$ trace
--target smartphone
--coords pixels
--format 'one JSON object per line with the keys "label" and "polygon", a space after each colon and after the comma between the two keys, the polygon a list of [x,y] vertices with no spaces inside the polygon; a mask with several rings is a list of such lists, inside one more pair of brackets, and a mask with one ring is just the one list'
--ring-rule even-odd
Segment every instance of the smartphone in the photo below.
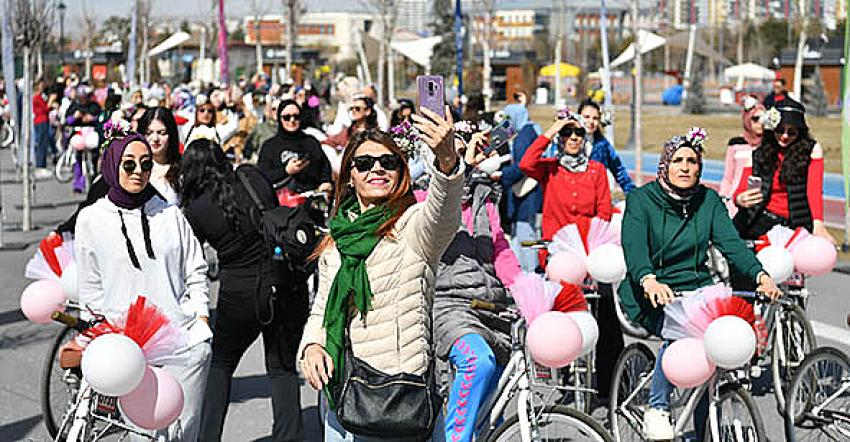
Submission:
{"label": "smartphone", "polygon": [[756,176],[750,176],[748,179],[747,186],[747,190],[760,189],[761,189],[762,184],[762,180],[760,177]]}
{"label": "smartphone", "polygon": [[445,104],[444,81],[443,76],[417,76],[417,109],[423,107],[445,118]]}

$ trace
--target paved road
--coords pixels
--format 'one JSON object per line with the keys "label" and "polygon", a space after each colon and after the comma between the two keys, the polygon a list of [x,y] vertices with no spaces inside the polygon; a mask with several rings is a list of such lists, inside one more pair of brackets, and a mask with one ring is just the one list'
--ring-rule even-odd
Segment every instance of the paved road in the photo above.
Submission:
{"label": "paved road", "polygon": [[[18,299],[27,282],[23,277],[23,267],[34,251],[34,244],[47,233],[48,229],[69,215],[74,206],[60,204],[76,198],[69,190],[69,186],[47,181],[38,183],[36,202],[49,207],[33,211],[34,222],[41,229],[31,232],[4,232],[3,239],[7,244],[11,241],[26,242],[31,245],[23,250],[0,250],[0,286],[5,288],[0,299],[0,441],[30,440],[39,441],[47,440],[41,417],[39,400],[39,374],[49,341],[60,327],[29,324],[19,312]],[[225,429],[224,440],[231,441],[265,440],[270,432],[271,418],[268,383],[263,374],[262,351],[258,341],[249,351],[237,373],[232,394],[233,402]],[[850,309],[850,302],[846,297],[846,287],[850,286],[850,276],[833,272],[828,276],[812,279],[810,287],[818,294],[811,304],[810,312],[821,344],[836,346],[850,353],[850,333],[845,325],[846,314]],[[14,183],[8,167],[8,154],[0,151],[0,195],[4,210],[4,226],[13,226],[21,221],[21,211],[14,206],[20,203],[20,185]],[[317,419],[316,396],[306,385],[302,390],[303,415],[309,441],[320,440]],[[782,440],[780,419],[776,413],[772,395],[757,398],[772,440]],[[594,415],[602,416],[601,410]]]}

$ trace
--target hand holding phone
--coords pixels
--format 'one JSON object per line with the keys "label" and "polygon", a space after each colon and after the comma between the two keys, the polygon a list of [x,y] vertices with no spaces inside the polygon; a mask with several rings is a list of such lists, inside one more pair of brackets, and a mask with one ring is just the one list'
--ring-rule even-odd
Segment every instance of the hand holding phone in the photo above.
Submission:
{"label": "hand holding phone", "polygon": [[760,177],[756,176],[752,176],[748,177],[747,190],[760,190],[762,185],[762,180]]}
{"label": "hand holding phone", "polygon": [[446,117],[445,112],[445,103],[444,80],[442,76],[417,76],[417,110],[420,108],[425,108],[444,118]]}

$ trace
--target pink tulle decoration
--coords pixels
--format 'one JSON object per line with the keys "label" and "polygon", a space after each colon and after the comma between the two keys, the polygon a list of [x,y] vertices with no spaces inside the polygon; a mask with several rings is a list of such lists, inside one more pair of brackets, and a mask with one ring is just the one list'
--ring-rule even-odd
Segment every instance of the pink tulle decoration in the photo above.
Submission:
{"label": "pink tulle decoration", "polygon": [[808,231],[801,227],[793,230],[781,225],[776,225],[761,238],[767,242],[759,246],[759,250],[768,246],[769,245],[777,245],[785,248],[793,252],[802,241],[811,236],[811,235]]}
{"label": "pink tulle decoration", "polygon": [[577,256],[586,257],[588,252],[578,226],[575,224],[570,224],[563,227],[555,233],[551,242],[548,247],[548,251],[551,256],[560,252],[571,252]]}
{"label": "pink tulle decoration", "polygon": [[555,299],[561,290],[561,285],[547,280],[542,276],[535,273],[522,273],[516,277],[514,284],[510,287],[510,291],[528,325],[530,325],[540,314],[551,311]]}
{"label": "pink tulle decoration", "polygon": [[756,317],[752,306],[743,299],[733,296],[731,289],[722,285],[714,285],[702,288],[678,299],[664,307],[665,318],[662,333],[663,338],[673,340],[688,338],[702,338],[705,331],[713,320],[722,316],[732,315],[740,317],[755,327]]}
{"label": "pink tulle decoration", "polygon": [[26,265],[25,270],[25,277],[29,279],[33,279],[37,280],[44,279],[59,281],[63,270],[74,261],[73,241],[69,235],[60,236],[54,232],[40,242],[39,247],[36,252]]}
{"label": "pink tulle decoration", "polygon": [[606,221],[600,218],[595,218],[595,217],[590,220],[590,225],[587,236],[587,242],[589,251],[592,251],[601,245],[608,244],[620,245],[620,226],[613,222]]}

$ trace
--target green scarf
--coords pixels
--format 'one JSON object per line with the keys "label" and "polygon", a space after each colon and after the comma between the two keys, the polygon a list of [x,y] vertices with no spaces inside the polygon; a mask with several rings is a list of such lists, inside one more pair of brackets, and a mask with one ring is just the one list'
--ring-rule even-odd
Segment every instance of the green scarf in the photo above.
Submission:
{"label": "green scarf", "polygon": [[[324,389],[331,407],[335,407],[333,393],[341,380],[344,360],[345,340],[349,306],[353,303],[363,318],[371,307],[371,299],[373,295],[369,282],[366,266],[366,260],[381,239],[377,234],[377,229],[391,217],[391,213],[385,206],[375,206],[361,214],[359,204],[356,197],[350,197],[342,202],[337,214],[330,222],[330,234],[334,241],[341,258],[341,265],[332,283],[325,307],[324,326],[326,330],[326,340],[325,347],[333,360],[334,371],[329,384]],[[351,212],[359,214],[353,221],[348,217]]]}

